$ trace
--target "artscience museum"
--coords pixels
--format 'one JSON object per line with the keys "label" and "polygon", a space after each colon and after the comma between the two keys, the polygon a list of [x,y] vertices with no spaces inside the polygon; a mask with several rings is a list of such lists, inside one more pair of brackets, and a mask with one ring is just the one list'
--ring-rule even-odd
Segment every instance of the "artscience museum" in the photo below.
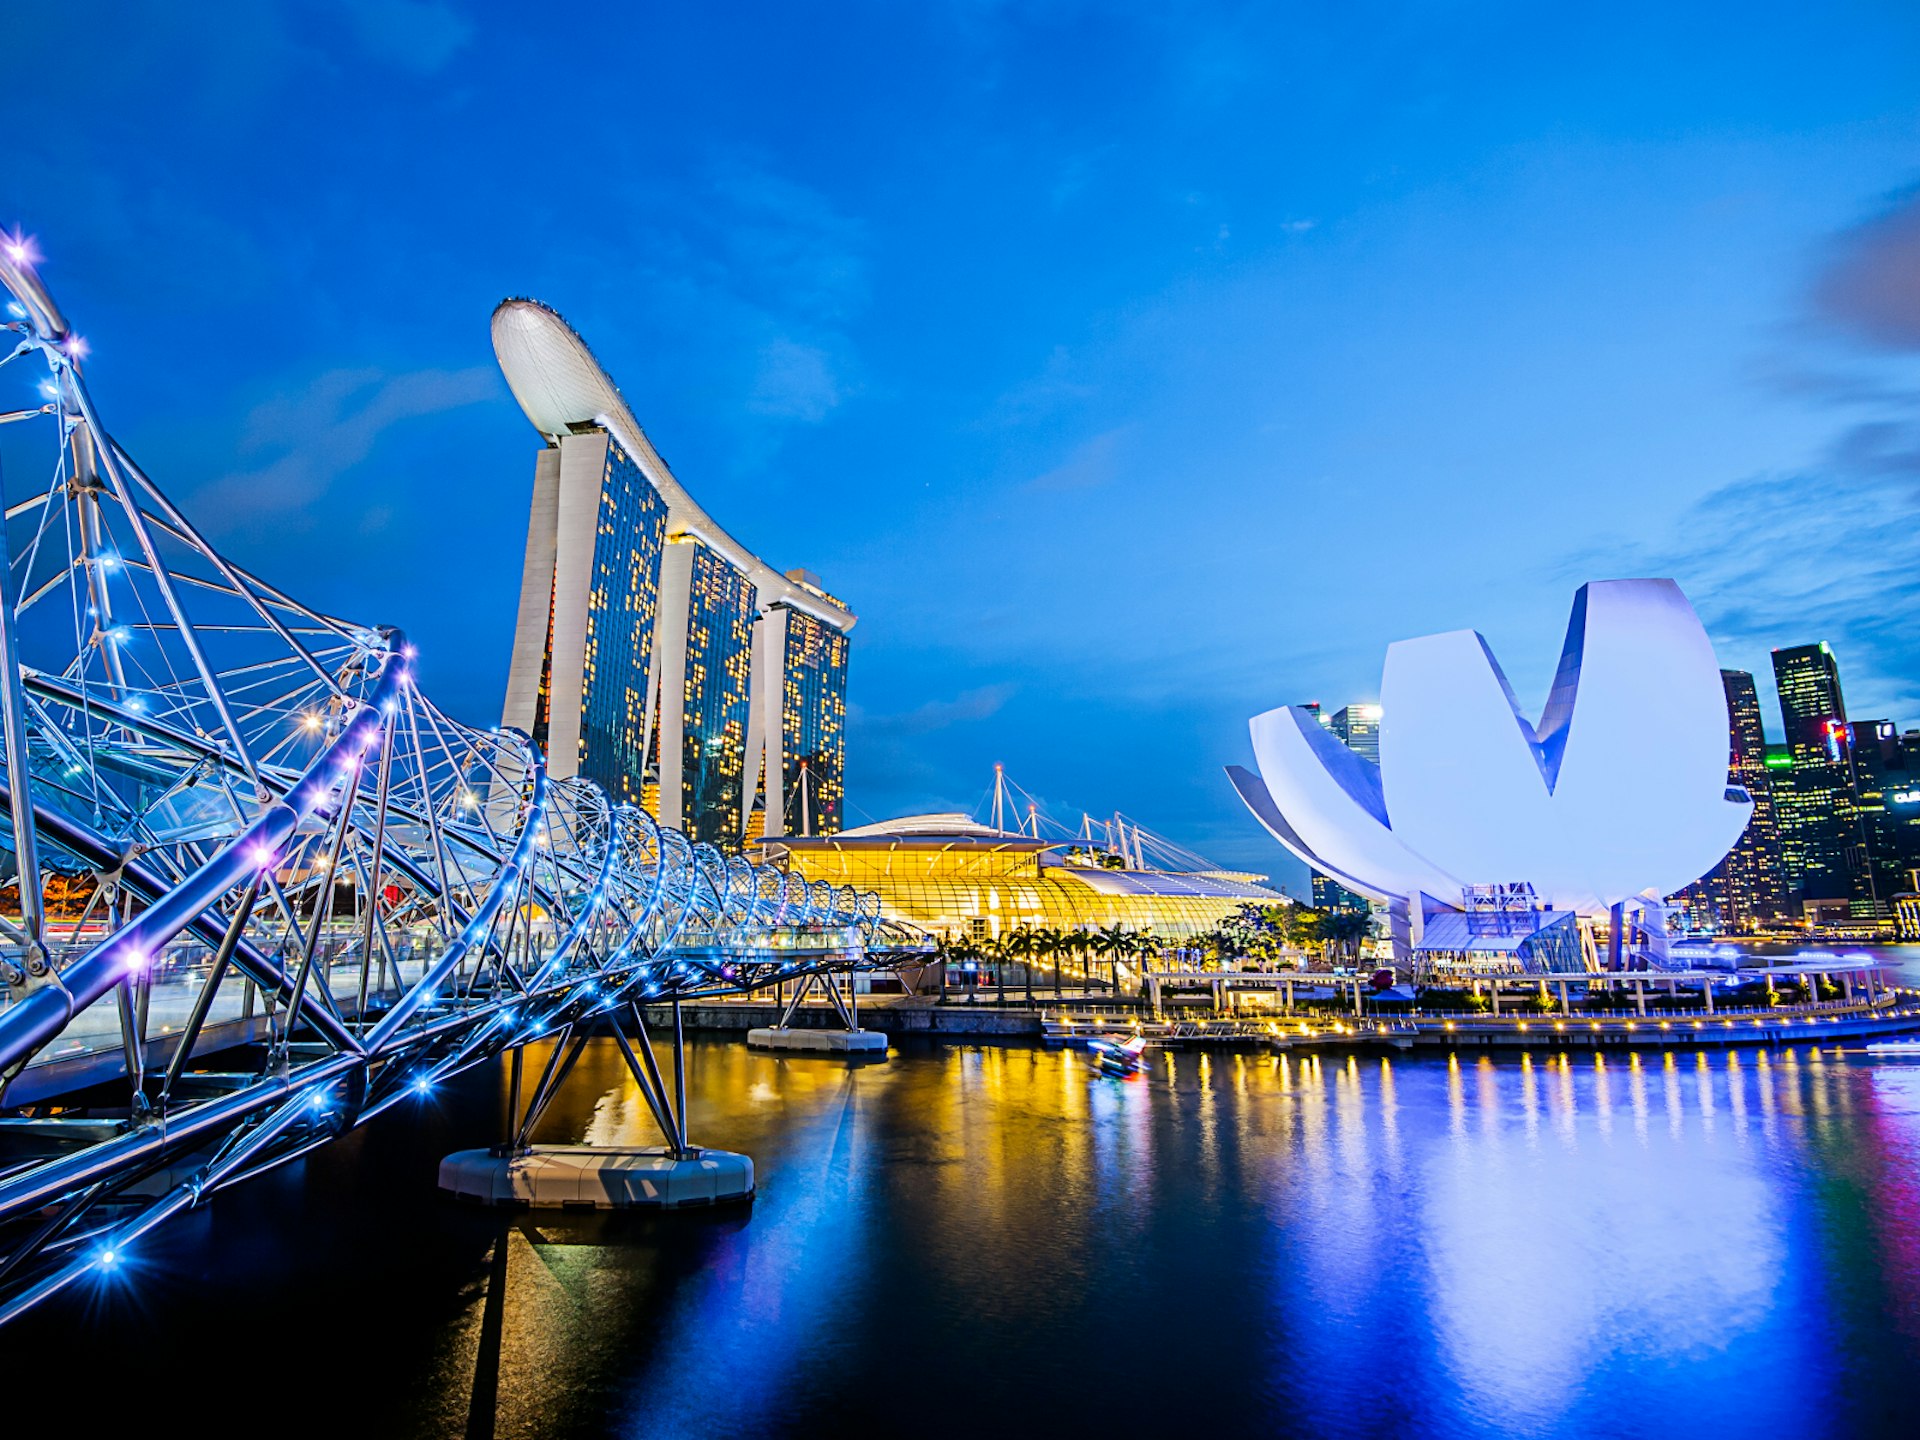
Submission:
{"label": "artscience museum", "polygon": [[1605,916],[1610,968],[1666,960],[1664,898],[1710,870],[1735,845],[1752,811],[1747,792],[1729,784],[1730,727],[1723,685],[1710,642],[1689,601],[1672,579],[1593,581],[1578,590],[1546,706],[1536,722],[1523,715],[1493,651],[1477,631],[1456,631],[1397,642],[1388,648],[1382,679],[1378,763],[1347,749],[1306,706],[1287,706],[1253,717],[1250,731],[1259,774],[1232,766],[1228,774],[1248,807],[1279,842],[1311,867],[1389,908],[1396,960],[1430,968],[1448,956],[1464,966],[1530,971],[1601,967],[1592,922]]}

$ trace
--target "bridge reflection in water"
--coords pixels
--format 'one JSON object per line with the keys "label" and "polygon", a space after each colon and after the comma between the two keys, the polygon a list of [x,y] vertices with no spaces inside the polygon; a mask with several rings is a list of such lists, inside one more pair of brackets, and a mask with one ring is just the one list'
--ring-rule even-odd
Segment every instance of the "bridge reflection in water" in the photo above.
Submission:
{"label": "bridge reflection in water", "polygon": [[[883,1426],[933,1434],[1174,1426],[1234,1434],[1869,1434],[1905,1415],[1905,1381],[1920,1353],[1920,1065],[1812,1050],[1478,1060],[1157,1056],[1145,1078],[1108,1080],[1071,1050],[910,1047],[888,1067],[859,1069],[697,1040],[691,1047],[690,1123],[716,1143],[756,1155],[764,1177],[753,1215],[499,1222],[421,1200],[423,1185],[383,1187],[398,1198],[357,1220],[338,1197],[380,1192],[389,1173],[428,1175],[440,1150],[496,1129],[502,1075],[474,1075],[424,1135],[382,1125],[294,1171],[218,1198],[209,1232],[182,1231],[153,1269],[89,1300],[102,1341],[130,1359],[127,1386],[167,1373],[161,1339],[209,1317],[255,1317],[294,1352],[352,1344],[409,1392],[369,1421],[369,1432],[526,1434],[867,1432]],[[596,1044],[542,1126],[543,1140],[618,1143],[645,1133],[650,1120],[615,1051]],[[71,1300],[17,1332],[29,1346],[72,1322]],[[234,1403],[275,1394],[276,1378],[233,1369]]]}

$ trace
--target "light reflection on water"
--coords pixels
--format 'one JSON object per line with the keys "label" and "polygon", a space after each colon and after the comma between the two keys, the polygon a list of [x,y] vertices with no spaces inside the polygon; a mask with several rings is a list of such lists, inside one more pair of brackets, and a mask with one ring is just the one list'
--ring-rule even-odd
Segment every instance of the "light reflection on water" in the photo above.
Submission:
{"label": "light reflection on water", "polygon": [[[182,1227],[172,1285],[151,1283],[137,1313],[88,1320],[136,1394],[186,1336],[241,1318],[291,1353],[376,1356],[395,1397],[367,1407],[364,1434],[634,1435],[1116,1433],[1686,1436],[1905,1434],[1920,1337],[1920,1064],[1824,1050],[1502,1057],[1156,1054],[1143,1077],[1104,1078],[1078,1052],[922,1046],[862,1068],[696,1041],[689,1072],[693,1137],[754,1156],[762,1190],[751,1211],[610,1221],[539,1215],[507,1224],[430,1199],[431,1163],[442,1151],[491,1139],[498,1075],[481,1076],[435,1132],[381,1124],[314,1162],[221,1199],[204,1231]],[[614,1050],[595,1043],[539,1138],[651,1144],[650,1119]],[[76,1317],[48,1311],[26,1348],[72,1336]],[[284,1406],[282,1380],[261,1368],[262,1402]]]}
{"label": "light reflection on water", "polygon": [[[584,1269],[566,1316],[503,1340],[514,1373],[530,1377],[610,1308],[641,1306],[657,1340],[618,1382],[618,1410],[634,1428],[694,1434],[793,1431],[909,1409],[919,1430],[1197,1422],[1269,1433],[1674,1434],[1708,1425],[1813,1434],[1867,1433],[1893,1420],[1919,1340],[1918,1066],[1815,1051],[1439,1058],[1166,1054],[1134,1081],[1099,1077],[1080,1054],[1013,1048],[919,1050],[861,1070],[713,1044],[695,1050],[693,1130],[701,1140],[755,1154],[763,1188],[750,1222],[728,1231],[666,1297],[633,1296]],[[603,1064],[543,1138],[646,1139],[645,1114],[613,1066]],[[502,1403],[502,1420],[542,1413],[538,1379]]]}

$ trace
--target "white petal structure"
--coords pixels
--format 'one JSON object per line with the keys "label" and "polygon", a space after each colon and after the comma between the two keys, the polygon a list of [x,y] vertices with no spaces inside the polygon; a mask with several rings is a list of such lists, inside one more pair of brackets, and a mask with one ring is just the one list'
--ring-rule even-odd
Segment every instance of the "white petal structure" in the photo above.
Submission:
{"label": "white petal structure", "polygon": [[1672,894],[1705,873],[1733,847],[1752,811],[1745,792],[1727,785],[1730,728],[1722,681],[1710,642],[1686,597],[1671,579],[1596,581],[1578,590],[1552,690],[1538,725],[1521,716],[1508,683],[1483,636],[1466,630],[1399,642],[1389,648],[1382,681],[1379,765],[1348,750],[1301,706],[1270,711],[1250,721],[1259,777],[1234,767],[1230,777],[1257,818],[1299,858],[1351,888],[1381,899],[1461,905],[1463,885],[1528,881],[1548,908],[1594,913],[1636,897]]}

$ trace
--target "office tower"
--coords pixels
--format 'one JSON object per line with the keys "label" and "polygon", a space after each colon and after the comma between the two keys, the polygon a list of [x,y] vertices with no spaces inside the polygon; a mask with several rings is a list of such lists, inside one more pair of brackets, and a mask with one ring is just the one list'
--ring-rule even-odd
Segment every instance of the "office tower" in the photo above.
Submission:
{"label": "office tower", "polygon": [[[1379,760],[1379,726],[1382,709],[1377,705],[1349,704],[1327,717],[1316,702],[1309,707],[1322,723],[1348,747],[1377,766]],[[1364,913],[1370,912],[1372,902],[1314,870],[1311,874],[1311,891],[1315,908],[1332,910],[1348,910]]]}
{"label": "office tower", "polygon": [[1729,933],[1755,931],[1784,916],[1789,910],[1780,835],[1779,817],[1756,685],[1749,672],[1722,670],[1721,675],[1727,699],[1730,730],[1728,785],[1744,788],[1754,803],[1748,826],[1727,856],[1707,875],[1676,897],[1691,927]]}
{"label": "office tower", "polygon": [[802,824],[813,834],[832,834],[842,826],[848,638],[855,617],[807,571],[778,572],[734,539],[690,496],[646,437],[619,392],[582,341],[554,312],[530,300],[509,300],[494,311],[493,343],[511,390],[547,444],[537,457],[522,590],[502,723],[529,731],[557,780],[581,774],[697,840],[737,850],[749,834],[775,836]]}
{"label": "office tower", "polygon": [[1887,918],[1893,915],[1892,897],[1912,889],[1908,874],[1916,861],[1915,842],[1920,836],[1920,804],[1915,803],[1913,772],[1908,769],[1909,758],[1896,725],[1888,720],[1850,722],[1850,749],[1853,765],[1853,786],[1865,885],[1854,912],[1858,918]]}
{"label": "office tower", "polygon": [[1787,882],[1799,901],[1853,899],[1857,890],[1865,889],[1864,857],[1859,849],[1858,824],[1851,784],[1851,741],[1836,661],[1827,643],[1774,650],[1772,656],[1790,767],[1773,772],[1784,782],[1776,791]]}
{"label": "office tower", "polygon": [[1357,894],[1317,871],[1310,871],[1312,903],[1316,908],[1333,911],[1351,911],[1363,914],[1371,912],[1372,904],[1367,898]]}
{"label": "office tower", "polygon": [[1376,764],[1379,762],[1379,728],[1382,709],[1376,704],[1350,705],[1335,712],[1329,723],[1330,728],[1348,747]]}
{"label": "office tower", "polygon": [[1901,735],[1900,746],[1905,782],[1902,787],[1888,792],[1887,800],[1902,870],[1902,881],[1899,894],[1920,894],[1920,730],[1909,729]]}

